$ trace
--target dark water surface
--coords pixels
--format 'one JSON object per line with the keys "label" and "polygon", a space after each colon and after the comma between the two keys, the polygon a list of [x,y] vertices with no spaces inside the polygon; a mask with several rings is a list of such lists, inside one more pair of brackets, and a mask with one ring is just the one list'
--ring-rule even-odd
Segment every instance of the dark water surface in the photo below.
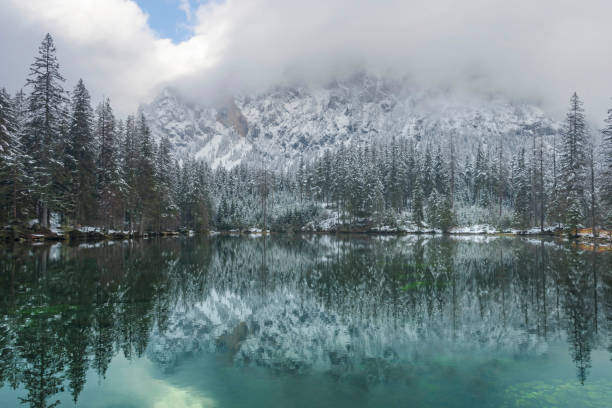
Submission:
{"label": "dark water surface", "polygon": [[612,407],[612,253],[588,251],[548,241],[495,237],[379,237],[290,236],[185,238],[79,245],[0,247],[0,407],[152,407],[157,408],[256,407]]}

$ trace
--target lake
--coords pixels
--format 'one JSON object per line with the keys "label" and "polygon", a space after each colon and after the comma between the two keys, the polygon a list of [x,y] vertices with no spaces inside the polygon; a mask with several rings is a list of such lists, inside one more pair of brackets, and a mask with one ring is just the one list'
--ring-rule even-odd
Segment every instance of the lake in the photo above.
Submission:
{"label": "lake", "polygon": [[587,250],[564,242],[510,237],[457,236],[343,236],[320,235],[222,236],[208,238],[192,237],[86,244],[20,245],[0,247],[0,407],[153,407],[157,408],[252,407],[612,407],[612,252]]}

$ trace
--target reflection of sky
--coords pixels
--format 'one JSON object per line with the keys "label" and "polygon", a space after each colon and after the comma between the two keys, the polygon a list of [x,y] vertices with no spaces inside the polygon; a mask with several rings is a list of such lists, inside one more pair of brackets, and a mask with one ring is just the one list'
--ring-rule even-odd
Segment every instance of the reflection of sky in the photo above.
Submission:
{"label": "reflection of sky", "polygon": [[200,4],[205,2],[202,0],[135,0],[139,6],[149,17],[148,22],[150,27],[162,38],[168,38],[177,43],[188,39],[191,35],[189,27],[190,23],[188,14],[192,14]]}
{"label": "reflection of sky", "polygon": [[[555,400],[564,397],[559,402],[559,407],[575,407],[574,403],[588,398],[588,392],[598,394],[592,403],[583,406],[608,408],[601,403],[611,396],[609,382],[612,367],[605,351],[594,351],[593,356],[593,372],[586,388],[576,382],[574,366],[567,354],[566,345],[562,343],[550,348],[546,355],[539,358],[516,358],[502,353],[496,356],[486,356],[457,354],[451,359],[439,359],[419,363],[420,375],[407,382],[391,382],[385,385],[369,386],[349,381],[334,381],[329,377],[317,375],[298,375],[288,372],[282,373],[250,367],[235,367],[228,356],[207,354],[193,355],[186,359],[171,373],[163,374],[146,358],[128,361],[121,355],[117,355],[110,366],[105,379],[100,381],[95,373],[91,372],[84,390],[79,399],[79,406],[98,408],[106,407],[159,408],[203,408],[229,406],[267,407],[272,406],[310,407],[325,402],[331,406],[345,408],[357,406],[391,406],[395,402],[423,403],[427,406],[462,406],[484,407],[500,400],[512,407],[522,397],[524,390],[550,389]],[[434,386],[443,395],[430,395],[421,389]],[[479,393],[481,400],[474,405],[462,405]],[[66,392],[62,397],[62,406],[73,406]],[[450,405],[441,404],[450,401]]]}
{"label": "reflection of sky", "polygon": [[[83,406],[95,408],[110,407],[122,407],[127,406],[131,407],[172,408],[204,408],[217,407],[216,403],[202,392],[186,387],[178,387],[155,375],[158,371],[151,362],[145,358],[129,361],[120,354],[115,357],[106,374],[106,379],[100,379],[93,371],[89,373],[85,388],[79,398],[79,406]],[[64,394],[62,405],[70,406],[72,402],[69,395]]]}
{"label": "reflection of sky", "polygon": [[[514,355],[481,356],[477,355],[457,355],[450,359],[439,359],[419,364],[419,375],[383,385],[367,386],[359,382],[337,381],[328,376],[274,372],[251,367],[235,367],[228,355],[193,355],[183,361],[172,373],[163,374],[146,357],[129,362],[119,353],[113,360],[103,380],[92,371],[89,372],[86,385],[79,399],[78,406],[96,408],[162,408],[263,407],[279,406],[310,407],[323,405],[344,408],[359,406],[369,407],[390,406],[472,407],[515,406],[529,392],[533,392],[531,407],[547,405],[538,405],[543,397],[557,401],[557,407],[584,407],[608,408],[612,392],[611,383],[612,367],[606,351],[594,351],[592,372],[589,380],[583,387],[576,379],[574,366],[567,354],[567,347],[562,341],[540,358],[524,358]],[[8,387],[0,388],[0,407],[14,407],[16,399],[15,392]],[[58,395],[62,406],[74,406],[69,392]],[[437,393],[428,393],[428,389],[437,389]],[[22,388],[18,395],[26,395]],[[475,402],[474,395],[478,395],[480,399]]]}

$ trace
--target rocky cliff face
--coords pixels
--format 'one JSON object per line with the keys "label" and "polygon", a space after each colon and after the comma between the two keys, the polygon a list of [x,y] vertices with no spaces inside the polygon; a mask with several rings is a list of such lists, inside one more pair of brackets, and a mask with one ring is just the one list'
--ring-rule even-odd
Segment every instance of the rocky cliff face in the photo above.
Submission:
{"label": "rocky cliff face", "polygon": [[513,151],[534,133],[548,135],[558,132],[559,125],[535,106],[513,103],[502,97],[467,97],[444,91],[425,91],[412,88],[403,83],[366,75],[357,75],[344,81],[337,81],[322,87],[280,87],[255,95],[239,95],[218,106],[200,106],[187,103],[177,94],[167,89],[150,104],[141,108],[149,120],[154,136],[168,135],[178,154],[192,154],[209,162],[213,167],[222,166],[230,168],[245,160],[265,160],[271,167],[288,167],[301,156],[307,158],[315,156],[327,149],[337,149],[341,144],[389,140],[394,137],[410,137],[420,144],[439,140],[446,147],[452,134],[459,155],[471,154],[479,142],[494,147],[502,138],[505,148]]}

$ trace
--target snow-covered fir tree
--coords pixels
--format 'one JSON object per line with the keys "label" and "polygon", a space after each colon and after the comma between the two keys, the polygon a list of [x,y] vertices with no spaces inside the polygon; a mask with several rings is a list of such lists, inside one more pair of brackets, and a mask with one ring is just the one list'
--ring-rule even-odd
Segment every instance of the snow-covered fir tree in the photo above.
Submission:
{"label": "snow-covered fir tree", "polygon": [[604,136],[602,148],[602,158],[601,163],[603,168],[601,180],[602,180],[601,191],[601,198],[606,209],[605,218],[608,226],[612,228],[612,108],[608,110],[608,115],[605,121],[606,125],[602,131],[603,136]]}
{"label": "snow-covered fir tree", "polygon": [[567,113],[562,134],[561,152],[560,161],[561,166],[560,170],[563,183],[563,193],[565,197],[561,197],[564,210],[569,211],[572,207],[572,222],[577,222],[576,218],[579,212],[578,209],[584,202],[585,185],[586,177],[587,147],[588,143],[587,136],[587,129],[584,114],[583,103],[575,92],[570,99],[570,107]]}
{"label": "snow-covered fir tree", "polygon": [[62,197],[57,194],[54,184],[63,169],[59,161],[62,156],[62,125],[66,112],[65,108],[66,96],[62,85],[64,79],[59,70],[55,46],[51,35],[47,34],[39,47],[38,54],[30,67],[30,72],[26,83],[30,90],[28,98],[28,109],[25,127],[23,134],[23,144],[32,161],[28,169],[32,182],[32,192],[36,202],[36,208],[39,222],[44,227],[49,227],[49,210],[55,210],[61,207],[60,201]]}
{"label": "snow-covered fir tree", "polygon": [[96,148],[93,130],[93,114],[90,95],[82,80],[80,79],[71,95],[72,101],[70,134],[71,146],[70,154],[74,159],[73,165],[67,170],[73,173],[72,197],[74,208],[74,218],[77,223],[83,224],[93,219],[96,215],[97,198],[96,191]]}
{"label": "snow-covered fir tree", "polygon": [[26,157],[23,151],[19,134],[20,129],[17,116],[15,110],[15,105],[8,94],[5,89],[0,89],[0,205],[3,209],[0,218],[1,221],[15,221],[27,212],[26,204],[24,198],[27,181],[28,182],[25,169],[26,163]]}

